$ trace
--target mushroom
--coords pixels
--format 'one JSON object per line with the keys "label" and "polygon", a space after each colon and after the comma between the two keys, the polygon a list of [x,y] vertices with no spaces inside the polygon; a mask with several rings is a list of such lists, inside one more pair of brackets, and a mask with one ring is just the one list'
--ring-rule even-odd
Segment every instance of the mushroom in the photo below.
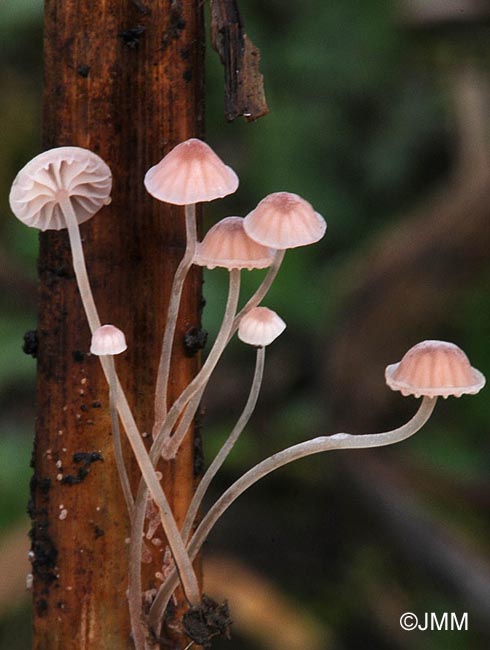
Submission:
{"label": "mushroom", "polygon": [[134,504],[133,497],[123,455],[117,409],[118,397],[118,384],[113,355],[119,354],[125,351],[127,347],[124,333],[113,325],[107,324],[96,329],[92,336],[90,350],[91,354],[98,356],[104,356],[107,360],[109,385],[109,403],[115,458],[117,467],[124,496],[130,517],[131,517]]}
{"label": "mushroom", "polygon": [[150,168],[145,176],[144,183],[148,192],[158,200],[177,205],[185,205],[186,241],[186,250],[174,277],[169,303],[156,384],[155,399],[155,421],[153,435],[160,429],[167,412],[168,379],[174,336],[184,282],[193,261],[197,241],[195,211],[195,204],[223,197],[236,191],[239,183],[238,177],[230,167],[226,166],[207,144],[196,138],[192,138],[177,145],[156,165]]}
{"label": "mushroom", "polygon": [[99,356],[111,356],[119,354],[125,351],[127,347],[125,336],[123,332],[115,326],[108,324],[100,326],[93,334],[91,340],[90,353]]}
{"label": "mushroom", "polygon": [[[91,217],[104,205],[109,204],[112,181],[110,169],[99,156],[88,150],[76,147],[60,147],[42,153],[29,162],[17,175],[12,186],[9,199],[12,212],[28,226],[36,227],[42,230],[68,228],[74,267],[82,301],[92,334],[101,326],[87,275],[78,225]],[[139,464],[145,482],[159,508],[164,529],[185,591],[190,601],[194,603],[199,602],[199,587],[170,507],[148,456],[125,396],[116,378],[117,386],[117,407],[131,446]],[[105,375],[110,383],[110,364],[104,354],[100,359]],[[133,614],[137,610],[134,603]],[[137,611],[139,616],[140,600]]]}
{"label": "mushroom", "polygon": [[[413,417],[407,423],[396,429],[387,432],[359,435],[340,433],[329,436],[321,436],[298,444],[281,451],[264,460],[244,474],[228,488],[203,518],[187,546],[190,557],[194,559],[215,524],[233,502],[250,487],[267,475],[286,464],[307,456],[330,450],[372,448],[390,445],[404,440],[415,434],[428,420],[434,409],[438,396],[453,395],[457,397],[464,393],[473,394],[479,391],[485,383],[485,378],[481,372],[471,367],[465,353],[453,344],[439,341],[425,341],[410,349],[401,362],[387,367],[385,374],[388,386],[393,389],[423,397],[419,408]],[[178,581],[178,575],[174,572],[169,575],[157,594],[150,611],[150,621],[160,620]]]}
{"label": "mushroom", "polygon": [[147,190],[151,195],[161,201],[177,205],[190,205],[222,198],[236,191],[239,184],[239,180],[236,174],[230,167],[225,165],[209,145],[196,138],[191,138],[177,145],[156,165],[150,168],[145,176],[144,183]]}
{"label": "mushroom", "polygon": [[[329,436],[321,436],[298,444],[276,453],[258,464],[245,473],[226,490],[205,515],[188,543],[187,548],[190,557],[194,559],[216,523],[234,501],[249,488],[267,475],[285,465],[300,459],[317,453],[339,449],[358,448],[369,448],[392,444],[408,438],[421,428],[427,421],[431,414],[435,405],[436,399],[425,397],[416,413],[410,421],[397,429],[383,433],[360,435],[353,435],[345,433],[339,433]],[[153,602],[149,616],[150,623],[161,620],[172,594],[178,583],[178,577],[175,571],[172,571],[160,588]]]}
{"label": "mushroom", "polygon": [[259,244],[247,236],[244,229],[244,218],[236,216],[230,216],[219,221],[207,232],[202,242],[198,244],[194,260],[194,264],[206,267],[211,270],[217,267],[232,269],[262,269],[271,266],[273,259],[274,251]]}
{"label": "mushroom", "polygon": [[273,263],[262,283],[237,316],[235,323],[236,328],[244,314],[261,303],[277,275],[283,260],[286,249],[293,248],[313,243],[322,238],[325,233],[327,225],[322,216],[314,210],[309,203],[296,194],[285,192],[277,192],[266,196],[244,219],[244,229],[248,236],[255,241],[276,251]]}
{"label": "mushroom", "polygon": [[245,217],[244,226],[245,230],[250,237],[262,245],[281,250],[299,247],[317,242],[324,236],[327,225],[322,216],[316,212],[308,202],[296,194],[285,192],[277,192],[269,195],[262,199],[255,209]]}
{"label": "mushroom", "polygon": [[448,342],[435,340],[427,340],[413,346],[403,357],[399,363],[389,365],[385,372],[386,383],[393,390],[400,391],[404,396],[413,395],[417,398],[423,396],[434,397],[441,396],[445,398],[452,396],[459,397],[464,394],[477,394],[485,384],[485,378],[481,372],[471,366],[467,356],[457,345]]}
{"label": "mushroom", "polygon": [[273,342],[284,330],[286,326],[285,322],[274,311],[262,306],[253,309],[243,316],[238,328],[238,338],[244,342],[251,345],[261,347],[266,346]]}
{"label": "mushroom", "polygon": [[255,408],[261,386],[265,361],[265,347],[271,344],[286,328],[284,321],[273,311],[265,307],[256,307],[245,315],[240,324],[238,331],[238,337],[244,342],[257,348],[255,371],[248,399],[240,416],[232,431],[205,473],[197,487],[187,513],[182,529],[182,537],[186,542],[190,532],[196,516],[209,485],[223,464],[248,422]]}
{"label": "mushroom", "polygon": [[36,156],[17,174],[11,189],[9,199],[12,212],[25,224],[43,231],[52,229],[57,230],[67,228],[71,247],[74,269],[82,301],[92,333],[99,326],[100,322],[89,283],[78,226],[92,217],[102,207],[111,201],[110,195],[112,184],[111,171],[105,162],[95,153],[79,147],[61,147],[49,150]]}

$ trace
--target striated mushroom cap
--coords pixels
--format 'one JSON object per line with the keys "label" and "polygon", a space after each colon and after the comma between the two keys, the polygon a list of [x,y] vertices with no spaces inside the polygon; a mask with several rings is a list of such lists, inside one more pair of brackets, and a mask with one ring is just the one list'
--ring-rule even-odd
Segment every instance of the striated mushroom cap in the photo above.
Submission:
{"label": "striated mushroom cap", "polygon": [[60,230],[66,228],[66,222],[59,203],[61,198],[67,196],[70,200],[78,222],[82,223],[88,220],[104,205],[111,203],[110,194],[112,186],[112,177],[110,169],[100,157],[89,150],[77,147],[60,147],[43,152],[31,160],[16,176],[11,189],[9,198],[11,210],[17,218],[27,225],[42,230]]}
{"label": "striated mushroom cap", "polygon": [[285,192],[277,192],[267,196],[259,203],[255,209],[246,216],[244,226],[247,233],[251,238],[265,246],[281,250],[298,247],[314,243],[321,239],[325,233],[327,225],[322,216],[316,212],[309,203],[296,194]]}
{"label": "striated mushroom cap", "polygon": [[404,396],[413,395],[417,398],[423,396],[434,397],[441,396],[445,398],[449,396],[459,397],[464,394],[476,394],[482,389],[485,383],[485,377],[481,372],[471,366],[466,354],[455,344],[443,341],[429,340],[417,344],[407,352],[399,363],[390,365],[386,368],[385,375],[386,383],[391,389],[400,391]]}
{"label": "striated mushroom cap", "polygon": [[223,219],[216,223],[206,234],[203,240],[197,247],[194,263],[212,269],[216,267],[223,267],[229,269],[260,269],[269,267],[272,263],[274,255],[273,251],[257,243],[248,237],[243,226],[244,219],[235,215]]}
{"label": "striated mushroom cap", "polygon": [[213,150],[205,143],[198,139],[192,138],[179,144],[173,149],[156,165],[150,168],[145,176],[144,183],[148,192],[158,200],[177,205],[187,205],[221,198],[236,191],[239,183],[238,177],[230,167],[226,166]]}
{"label": "striated mushroom cap", "polygon": [[93,354],[98,356],[113,355],[119,354],[123,352],[127,349],[127,346],[124,333],[116,327],[110,324],[106,324],[96,329],[92,336],[90,351]]}
{"label": "striated mushroom cap", "polygon": [[259,347],[267,346],[271,343],[285,330],[286,326],[285,322],[278,316],[276,312],[265,307],[255,307],[243,316],[240,322],[238,330],[238,335],[239,339],[248,344]]}

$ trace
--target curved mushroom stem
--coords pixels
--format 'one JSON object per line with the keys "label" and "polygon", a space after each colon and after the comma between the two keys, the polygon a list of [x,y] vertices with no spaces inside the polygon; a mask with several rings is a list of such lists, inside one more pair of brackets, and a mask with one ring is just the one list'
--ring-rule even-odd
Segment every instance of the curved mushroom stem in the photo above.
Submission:
{"label": "curved mushroom stem", "polygon": [[[231,339],[244,315],[259,304],[263,299],[269,290],[278,273],[284,259],[286,250],[276,250],[273,263],[259,287],[245,305],[235,317],[229,332],[227,342]],[[193,404],[189,404],[186,410],[186,413],[175,434],[172,438],[167,438],[177,419],[169,418],[163,425],[168,433],[162,433],[163,428],[160,430],[165,439],[161,442],[163,449],[163,454],[166,459],[170,459],[174,458],[194,416],[200,400],[199,394],[196,394]],[[178,401],[179,407],[182,411],[189,400],[182,394]],[[203,382],[201,392],[204,390],[208,376]],[[216,341],[221,338],[222,327]],[[200,372],[195,379],[198,380],[201,376]],[[177,403],[173,403],[172,412]]]}
{"label": "curved mushroom stem", "polygon": [[214,344],[200,371],[173,404],[154,441],[150,452],[152,459],[156,463],[161,453],[163,445],[169,437],[183,409],[191,399],[207,382],[219,360],[232,334],[240,289],[240,270],[232,269],[229,274],[229,289],[227,303],[223,320]]}
{"label": "curved mushroom stem", "polygon": [[[191,604],[197,604],[200,599],[200,594],[197,580],[172,512],[170,506],[161,486],[153,465],[135,423],[128,404],[119,382],[116,377],[116,382],[118,399],[117,403],[119,413],[129,441],[141,471],[143,479],[154,501],[159,509],[162,525],[186,595]],[[110,368],[106,357],[99,357],[107,379],[110,381]],[[133,521],[132,535],[136,534]],[[136,511],[136,505],[133,511],[133,516]]]}
{"label": "curved mushroom stem", "polygon": [[66,221],[72,254],[73,266],[82,302],[84,308],[91,332],[92,333],[101,325],[89,281],[85,261],[81,240],[78,222],[68,195],[60,195],[59,204]]}
{"label": "curved mushroom stem", "polygon": [[[118,396],[118,409],[131,446],[141,471],[143,479],[154,501],[159,509],[162,525],[186,595],[191,604],[197,604],[200,599],[200,593],[198,583],[168,501],[158,479],[153,465],[142,441],[141,435],[137,429],[125,397],[122,393],[119,382],[117,382]],[[106,359],[100,357],[106,376],[110,374]],[[135,534],[133,521],[132,534]]]}
{"label": "curved mushroom stem", "polygon": [[179,448],[182,443],[189,428],[194,419],[202,397],[202,395],[207,385],[203,385],[197,392],[188,402],[183,408],[184,412],[175,432],[172,436],[166,438],[163,444],[161,455],[166,460],[171,460],[175,458]]}
{"label": "curved mushroom stem", "polygon": [[118,383],[114,359],[113,355],[107,355],[109,380],[109,400],[111,423],[114,451],[116,464],[118,471],[122,489],[127,506],[130,519],[134,508],[134,502],[129,480],[123,454],[120,434],[119,419],[117,411],[118,391]]}
{"label": "curved mushroom stem", "polygon": [[[256,291],[234,318],[232,325],[229,329],[228,335],[224,344],[217,353],[215,361],[214,351],[218,343],[223,341],[223,332],[227,323],[223,322],[215,342],[214,346],[201,370],[188,387],[173,405],[157,436],[162,438],[159,444],[162,448],[167,447],[164,451],[165,458],[174,458],[176,453],[197,409],[200,399],[194,382],[199,382],[201,392],[204,390],[206,383],[226,345],[236,331],[243,316],[260,303],[266,295],[278,273],[285,255],[285,250],[277,250],[274,257],[274,261],[264,279]],[[169,436],[180,414],[193,396],[195,394],[194,407],[194,412],[192,412],[193,405],[189,405],[187,410],[188,416],[179,426],[178,430],[172,438],[176,438],[174,442]],[[214,365],[210,366],[212,360]]]}
{"label": "curved mushroom stem", "polygon": [[259,305],[269,290],[279,271],[285,256],[285,250],[276,250],[273,262],[262,282],[256,291],[236,316],[231,336],[238,328],[240,322],[244,315],[254,308]]}
{"label": "curved mushroom stem", "polygon": [[[244,315],[259,304],[263,299],[269,290],[279,271],[285,255],[285,250],[277,250],[274,257],[274,261],[264,279],[256,291],[236,316],[228,336],[228,342],[238,328],[240,322]],[[200,400],[199,394],[196,395],[192,403],[188,405],[182,420],[175,434],[169,439],[170,432],[175,423],[171,424],[169,430],[167,423],[164,423],[165,430],[168,430],[162,442],[162,454],[165,459],[171,459],[175,457],[179,447],[193,419]],[[187,404],[182,395],[177,402],[183,402],[180,407],[182,411]],[[206,386],[203,381],[202,392]],[[221,337],[219,333],[217,340]],[[200,377],[199,373],[196,378]]]}
{"label": "curved mushroom stem", "polygon": [[197,240],[195,209],[195,204],[185,206],[186,244],[185,252],[175,274],[171,291],[163,340],[155,390],[155,414],[154,437],[161,427],[167,413],[167,397],[169,375],[173,344],[176,326],[185,279],[191,267],[194,258]]}
{"label": "curved mushroom stem", "polygon": [[208,487],[224,462],[247,424],[255,408],[259,394],[262,382],[265,360],[265,347],[261,347],[257,349],[255,370],[250,392],[245,406],[231,433],[203,476],[196,490],[185,518],[181,533],[182,538],[186,543],[198,511]]}
{"label": "curved mushroom stem", "polygon": [[[182,409],[197,392],[205,385],[218,361],[227,343],[235,315],[238,302],[240,285],[240,272],[235,270],[230,273],[228,299],[222,324],[214,345],[198,375],[192,381],[169,411],[165,420],[164,426],[153,442],[150,452],[150,456],[153,466],[156,466],[160,458],[164,436],[170,434],[177,421]],[[148,487],[142,479],[139,485],[135,501],[132,526],[132,535],[130,547],[129,572],[129,587],[130,599],[137,599],[141,603],[141,573],[142,541],[146,508],[148,497]]]}
{"label": "curved mushroom stem", "polygon": [[[318,437],[288,448],[266,459],[248,471],[226,490],[205,516],[193,536],[187,549],[191,558],[195,557],[215,524],[230,505],[245,491],[259,480],[275,470],[289,463],[304,457],[325,451],[340,449],[349,449],[372,448],[394,444],[408,438],[418,431],[428,420],[433,411],[437,398],[424,397],[418,410],[411,420],[399,428],[383,433],[360,435],[353,435],[345,433],[339,433],[329,436]],[[162,585],[152,605],[149,616],[149,623],[152,630],[157,628],[172,594],[178,582],[175,573],[171,573]]]}
{"label": "curved mushroom stem", "polygon": [[[143,545],[143,534],[146,509],[146,505],[148,498],[148,489],[143,479],[140,483],[136,497],[131,524],[131,533],[129,549],[128,578],[128,601],[133,637],[135,628],[139,631],[141,640],[142,628],[141,619],[143,599],[142,586],[141,562]],[[145,508],[137,508],[138,502],[144,498]],[[142,646],[140,649],[135,640],[136,650],[144,650]],[[175,568],[171,575],[178,575]]]}

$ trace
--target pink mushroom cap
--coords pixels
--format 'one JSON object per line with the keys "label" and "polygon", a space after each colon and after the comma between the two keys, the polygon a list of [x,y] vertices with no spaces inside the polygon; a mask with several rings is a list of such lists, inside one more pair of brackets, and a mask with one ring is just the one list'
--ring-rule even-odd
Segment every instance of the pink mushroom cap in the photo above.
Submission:
{"label": "pink mushroom cap", "polygon": [[244,315],[240,322],[238,330],[238,335],[239,339],[248,344],[259,347],[267,346],[275,340],[286,328],[286,324],[273,310],[260,306],[252,309]]}
{"label": "pink mushroom cap", "polygon": [[119,354],[123,352],[127,349],[127,346],[124,333],[116,327],[110,324],[106,324],[96,329],[92,336],[90,351],[93,354],[98,356],[113,355]]}
{"label": "pink mushroom cap", "polygon": [[68,196],[79,224],[88,220],[103,206],[109,203],[112,184],[112,176],[109,167],[99,156],[89,150],[77,147],[59,147],[44,152],[35,157],[20,170],[12,185],[9,198],[11,210],[17,218],[27,225],[42,230],[59,230],[67,227],[65,218],[60,206],[60,199]]}
{"label": "pink mushroom cap", "polygon": [[385,373],[386,383],[393,390],[400,391],[404,396],[413,395],[418,398],[422,396],[433,397],[441,396],[445,398],[449,396],[459,397],[464,394],[477,394],[485,384],[485,377],[481,372],[471,366],[466,354],[455,344],[443,341],[427,340],[413,346],[404,356],[400,362],[387,366]]}
{"label": "pink mushroom cap", "polygon": [[236,191],[239,184],[239,179],[233,170],[224,164],[214,151],[207,144],[196,138],[192,138],[179,144],[168,153],[158,164],[150,168],[145,176],[144,183],[147,190],[151,195],[161,201],[178,205],[187,205],[221,198]]}
{"label": "pink mushroom cap", "polygon": [[286,192],[279,192],[268,195],[260,201],[256,208],[246,216],[244,226],[248,235],[257,242],[269,247],[282,250],[311,244],[320,240],[325,233],[327,225],[322,216],[314,210],[310,204],[298,195]]}
{"label": "pink mushroom cap", "polygon": [[203,240],[197,247],[194,263],[212,269],[216,267],[221,267],[229,269],[261,269],[271,266],[274,256],[274,252],[249,238],[244,230],[242,217],[232,216],[223,219],[216,223],[206,234]]}

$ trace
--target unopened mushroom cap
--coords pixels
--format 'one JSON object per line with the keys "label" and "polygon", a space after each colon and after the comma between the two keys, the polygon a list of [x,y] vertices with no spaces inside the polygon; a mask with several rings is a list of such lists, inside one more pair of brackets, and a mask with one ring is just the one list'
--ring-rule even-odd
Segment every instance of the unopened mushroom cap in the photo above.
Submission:
{"label": "unopened mushroom cap", "polygon": [[309,203],[296,194],[285,192],[279,192],[268,195],[260,201],[256,208],[245,217],[244,227],[248,235],[257,242],[269,247],[282,250],[311,244],[321,239],[325,233],[327,225],[322,216],[316,212]]}
{"label": "unopened mushroom cap", "polygon": [[17,175],[12,186],[9,199],[12,212],[25,224],[43,231],[49,229],[58,230],[66,228],[66,222],[59,204],[60,198],[68,195],[79,224],[91,218],[103,205],[110,203],[110,195],[112,184],[112,177],[110,169],[100,157],[89,150],[77,147],[60,147],[43,152],[31,160]]}
{"label": "unopened mushroom cap", "polygon": [[230,167],[226,166],[213,150],[205,143],[198,139],[192,138],[179,144],[173,149],[156,165],[150,168],[145,176],[144,183],[147,190],[150,194],[161,201],[178,205],[187,205],[221,198],[236,191],[239,183],[238,177]]}
{"label": "unopened mushroom cap", "polygon": [[285,322],[278,316],[276,312],[265,307],[255,307],[243,316],[240,322],[238,330],[238,335],[239,339],[248,344],[260,347],[266,346],[273,342],[284,330],[286,326]]}
{"label": "unopened mushroom cap", "polygon": [[476,394],[482,389],[485,383],[485,378],[481,372],[471,366],[466,354],[455,344],[443,341],[429,340],[417,344],[407,352],[399,363],[390,365],[386,368],[385,375],[387,385],[393,390],[398,390],[405,396],[409,395],[434,397],[441,396],[445,398],[449,396],[459,397],[464,394]]}
{"label": "unopened mushroom cap", "polygon": [[229,269],[261,269],[271,266],[274,256],[274,252],[250,239],[245,232],[243,225],[244,219],[235,215],[223,219],[216,223],[206,234],[203,240],[197,247],[194,263],[212,269],[216,267],[223,267]]}
{"label": "unopened mushroom cap", "polygon": [[96,329],[92,336],[90,351],[93,354],[98,356],[113,355],[119,354],[125,351],[127,347],[124,333],[116,327],[110,324],[106,324]]}

